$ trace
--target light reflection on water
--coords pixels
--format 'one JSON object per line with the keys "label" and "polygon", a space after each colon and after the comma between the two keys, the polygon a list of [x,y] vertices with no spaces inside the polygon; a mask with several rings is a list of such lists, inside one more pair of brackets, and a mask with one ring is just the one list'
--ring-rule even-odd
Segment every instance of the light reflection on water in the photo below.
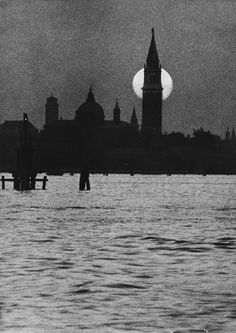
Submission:
{"label": "light reflection on water", "polygon": [[1,201],[0,284],[0,331],[5,332],[164,332],[188,333],[213,332],[236,332],[235,263],[236,240],[235,236],[236,200],[236,176],[145,176],[111,175],[107,177],[96,175],[91,176],[92,190],[89,192],[80,192],[78,188],[78,175],[60,177],[50,177],[47,191],[38,190],[31,192],[14,192],[9,184],[6,190],[0,192]]}

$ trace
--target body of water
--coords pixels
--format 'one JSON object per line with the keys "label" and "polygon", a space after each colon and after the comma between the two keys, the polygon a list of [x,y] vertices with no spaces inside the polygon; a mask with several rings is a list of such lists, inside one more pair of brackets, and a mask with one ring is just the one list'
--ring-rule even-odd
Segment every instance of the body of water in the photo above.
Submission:
{"label": "body of water", "polygon": [[236,176],[179,176],[111,175],[107,176],[91,175],[91,191],[79,192],[79,175],[60,177],[50,176],[46,191],[40,190],[25,192],[14,191],[11,184],[7,184],[6,189],[0,191],[0,331],[5,332],[156,332],[174,332],[178,333],[203,332],[236,332],[236,265]]}

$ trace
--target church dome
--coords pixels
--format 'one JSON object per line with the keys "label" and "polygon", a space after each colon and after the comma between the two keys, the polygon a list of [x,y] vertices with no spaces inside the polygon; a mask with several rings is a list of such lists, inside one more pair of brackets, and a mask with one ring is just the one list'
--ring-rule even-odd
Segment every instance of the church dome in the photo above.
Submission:
{"label": "church dome", "polygon": [[86,101],[82,104],[81,104],[76,112],[75,119],[81,123],[90,125],[99,125],[103,123],[105,118],[104,113],[102,106],[95,101],[94,95],[92,91],[92,88],[90,88]]}

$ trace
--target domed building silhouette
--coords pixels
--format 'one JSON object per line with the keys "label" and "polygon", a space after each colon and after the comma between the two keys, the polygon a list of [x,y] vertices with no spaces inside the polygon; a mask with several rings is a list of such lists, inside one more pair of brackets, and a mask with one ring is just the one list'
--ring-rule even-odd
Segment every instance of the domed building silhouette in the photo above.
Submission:
{"label": "domed building silhouette", "polygon": [[46,165],[46,168],[54,170],[59,166],[63,169],[67,169],[73,165],[75,169],[83,162],[81,162],[86,156],[90,155],[91,163],[95,169],[101,167],[101,160],[105,160],[104,154],[109,155],[110,150],[125,149],[135,145],[139,139],[139,129],[135,109],[132,110],[132,115],[130,123],[121,120],[121,110],[117,98],[113,112],[113,120],[105,120],[105,114],[103,108],[96,100],[91,86],[86,99],[78,108],[75,112],[75,118],[68,120],[59,118],[59,106],[57,98],[52,95],[48,97],[45,106],[45,116],[46,122],[41,133],[43,158],[42,159]]}
{"label": "domed building silhouette", "polygon": [[77,111],[76,110],[75,120],[84,124],[89,125],[93,125],[98,126],[103,124],[105,118],[104,111],[101,105],[96,102],[95,99],[94,95],[92,91],[92,88],[90,87],[88,95],[86,101],[80,105]]}

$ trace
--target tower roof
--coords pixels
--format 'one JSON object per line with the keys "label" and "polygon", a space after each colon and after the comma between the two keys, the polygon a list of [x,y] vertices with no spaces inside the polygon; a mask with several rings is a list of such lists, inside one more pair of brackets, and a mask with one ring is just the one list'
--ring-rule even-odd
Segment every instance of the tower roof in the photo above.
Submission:
{"label": "tower roof", "polygon": [[47,100],[48,103],[56,103],[57,101],[57,99],[52,93],[51,96],[48,97]]}
{"label": "tower roof", "polygon": [[92,87],[90,87],[89,90],[89,92],[87,96],[86,102],[90,102],[95,103],[95,100],[94,95],[92,91]]}
{"label": "tower roof", "polygon": [[137,119],[135,107],[133,107],[132,118],[133,118]]}
{"label": "tower roof", "polygon": [[119,112],[120,112],[120,109],[118,103],[118,99],[116,99],[116,103],[115,106],[114,111]]}
{"label": "tower roof", "polygon": [[131,124],[136,126],[137,124],[138,126],[138,120],[137,119],[135,107],[133,107],[133,110],[131,118]]}
{"label": "tower roof", "polygon": [[147,66],[153,66],[151,65],[155,64],[159,65],[159,59],[157,50],[155,41],[154,28],[152,28],[152,37],[150,46],[147,58]]}

